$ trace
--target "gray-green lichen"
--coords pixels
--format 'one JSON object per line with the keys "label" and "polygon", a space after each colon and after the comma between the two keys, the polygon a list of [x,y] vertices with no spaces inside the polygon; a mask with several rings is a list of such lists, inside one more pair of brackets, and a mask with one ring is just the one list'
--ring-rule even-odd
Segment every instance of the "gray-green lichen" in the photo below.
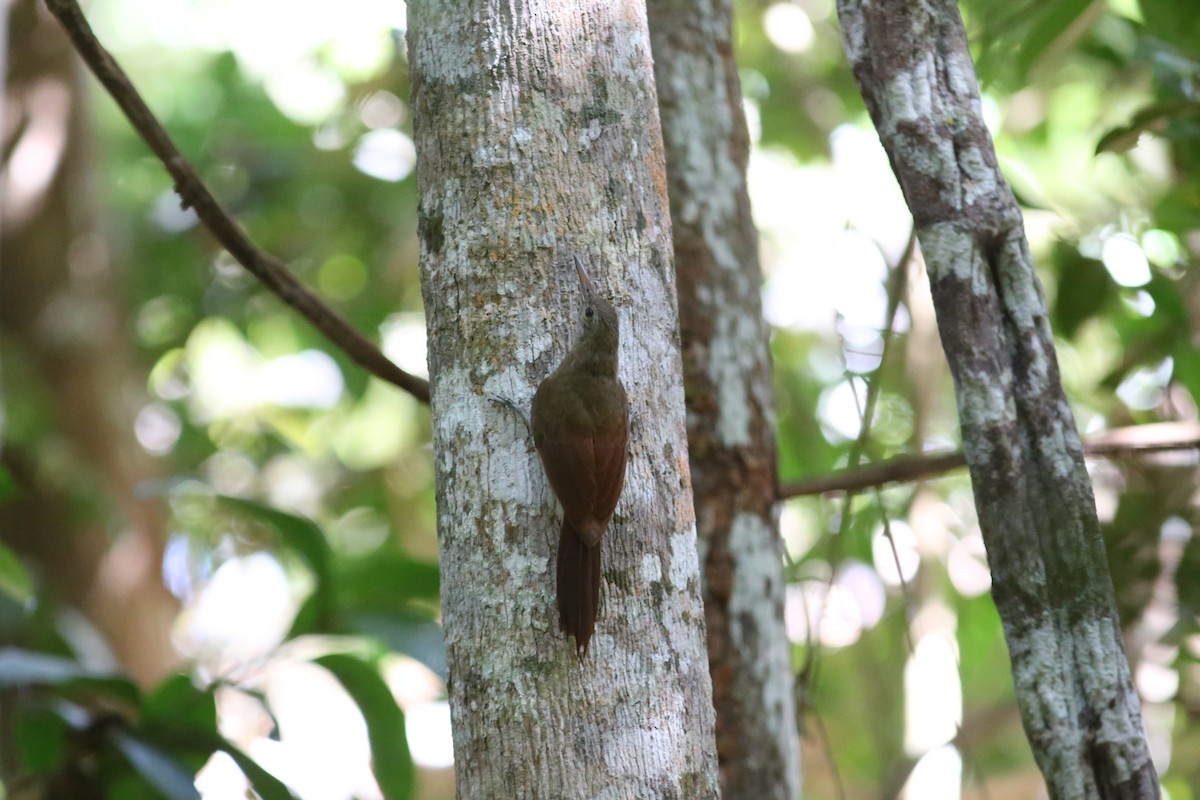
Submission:
{"label": "gray-green lichen", "polygon": [[1054,798],[1152,797],[1157,786],[1117,626],[1111,588],[1078,437],[1059,379],[1045,301],[1022,228],[1019,209],[999,169],[986,127],[961,19],[951,0],[839,0],[838,8],[847,54],[914,217],[931,283],[942,339],[954,376],[966,454],[993,573],[993,592],[1005,626],[1019,706],[1033,751]]}

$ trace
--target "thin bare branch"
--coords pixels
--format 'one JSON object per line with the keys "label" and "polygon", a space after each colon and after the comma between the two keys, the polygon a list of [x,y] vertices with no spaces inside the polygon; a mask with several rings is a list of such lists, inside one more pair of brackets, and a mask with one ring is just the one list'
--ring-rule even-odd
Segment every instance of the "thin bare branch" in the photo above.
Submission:
{"label": "thin bare branch", "polygon": [[[909,263],[915,251],[917,242],[914,228],[898,263],[890,271],[887,291],[888,299],[880,361],[871,376],[863,378],[867,384],[865,401],[858,409],[861,421],[859,434],[849,453],[849,469],[856,468],[869,442],[875,406],[881,390],[883,370],[893,338],[895,320],[907,278]],[[851,517],[851,508],[857,490],[847,490],[842,500],[842,508],[837,534],[827,538],[827,558],[830,568],[826,584],[815,619],[811,626],[806,625],[808,640],[805,649],[805,659],[793,683],[798,726],[803,731],[802,717],[806,710],[811,687],[817,685],[820,668],[820,633],[828,598],[836,577],[841,545],[845,540]],[[887,525],[886,514],[881,500],[876,498]],[[858,395],[853,393],[857,406]]]}
{"label": "thin bare branch", "polygon": [[780,499],[836,492],[857,492],[873,486],[899,482],[911,482],[937,476],[965,466],[965,460],[961,450],[945,453],[926,455],[906,455],[857,468],[784,483],[780,487]]}
{"label": "thin bare branch", "polygon": [[398,368],[365,336],[291,275],[278,259],[258,249],[209,191],[194,168],[180,152],[118,64],[97,39],[75,0],[46,0],[47,7],[63,26],[77,51],[172,177],[183,208],[193,208],[206,228],[232,256],[276,295],[313,324],[328,340],[371,374],[408,392],[423,403],[429,403],[429,383]]}
{"label": "thin bare branch", "polygon": [[[863,467],[781,484],[780,499],[833,492],[856,492],[869,487],[898,482],[912,482],[936,477],[967,465],[961,450],[945,453],[903,456]],[[1084,440],[1084,451],[1087,456],[1111,458],[1158,452],[1200,449],[1200,422],[1181,421],[1147,424],[1114,429],[1089,436]]]}

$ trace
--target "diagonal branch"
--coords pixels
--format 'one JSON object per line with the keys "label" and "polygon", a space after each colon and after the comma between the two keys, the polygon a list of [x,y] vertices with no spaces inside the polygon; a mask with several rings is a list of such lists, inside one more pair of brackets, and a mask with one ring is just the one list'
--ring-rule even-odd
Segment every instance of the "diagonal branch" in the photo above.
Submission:
{"label": "diagonal branch", "polygon": [[258,249],[208,190],[193,167],[180,152],[118,64],[99,42],[75,0],[46,0],[47,7],[63,26],[77,51],[172,177],[183,208],[191,208],[218,242],[244,267],[282,300],[301,314],[333,344],[371,374],[408,392],[425,404],[429,402],[429,386],[427,381],[402,370],[389,360],[378,347],[289,273],[278,259]]}
{"label": "diagonal branch", "polygon": [[[967,465],[961,450],[942,453],[901,456],[877,463],[824,475],[782,483],[779,492],[780,499],[842,491],[851,492],[895,482],[910,482],[933,478]],[[1089,436],[1084,441],[1083,450],[1086,455],[1094,457],[1109,457],[1134,456],[1145,453],[1190,450],[1200,450],[1200,423],[1180,421],[1138,425],[1114,429]]]}

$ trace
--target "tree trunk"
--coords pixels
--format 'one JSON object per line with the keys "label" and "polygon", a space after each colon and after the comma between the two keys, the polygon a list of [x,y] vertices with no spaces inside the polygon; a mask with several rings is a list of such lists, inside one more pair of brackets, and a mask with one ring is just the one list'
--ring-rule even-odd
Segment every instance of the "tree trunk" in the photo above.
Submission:
{"label": "tree trunk", "polygon": [[[687,451],[666,181],[644,9],[637,1],[455,3],[419,0],[408,5],[420,213],[422,283],[428,321],[443,607],[459,798],[716,797],[716,762]],[[560,514],[521,421],[490,397],[499,395],[527,408],[534,388],[561,360],[577,328],[579,284],[563,259],[578,254],[589,265],[593,280],[618,308],[621,324],[620,375],[628,391],[633,421],[625,488],[604,542],[601,610],[586,661],[558,630],[553,564]]]}
{"label": "tree trunk", "polygon": [[[25,424],[10,431],[3,457],[20,490],[0,511],[0,537],[36,564],[42,583],[61,600],[77,606],[102,632],[120,663],[143,685],[154,684],[179,661],[169,635],[179,605],[160,579],[165,520],[162,505],[135,499],[135,486],[156,476],[153,463],[134,438],[132,423],[146,378],[135,369],[127,332],[130,328],[119,294],[119,278],[99,227],[90,182],[89,138],[74,57],[64,33],[39,2],[24,0],[10,5],[11,65],[6,88],[7,131],[17,131],[2,185],[4,241],[0,328],[10,358],[5,368],[7,404]],[[26,406],[19,412],[15,387]]]}
{"label": "tree trunk", "polygon": [[766,323],[762,317],[757,233],[751,216],[745,176],[749,145],[732,42],[732,9],[730,0],[647,0],[667,164],[677,274],[691,469],[695,488],[698,541],[704,572],[703,590],[716,719],[716,735],[723,797],[792,800],[800,795],[800,756],[794,709],[790,652],[783,617],[785,587],[777,513],[777,473],[772,376]]}
{"label": "tree trunk", "polygon": [[1111,583],[1079,437],[1061,385],[1045,303],[1025,239],[1020,210],[999,168],[981,113],[975,74],[958,10],[950,0],[838,0],[845,49],[870,112],[911,209],[928,268],[941,337],[955,382],[963,442],[993,577],[993,594],[1005,628],[1019,707],[1030,744],[1053,798],[1157,798],[1157,777],[1145,743],[1139,705],[1123,651]]}

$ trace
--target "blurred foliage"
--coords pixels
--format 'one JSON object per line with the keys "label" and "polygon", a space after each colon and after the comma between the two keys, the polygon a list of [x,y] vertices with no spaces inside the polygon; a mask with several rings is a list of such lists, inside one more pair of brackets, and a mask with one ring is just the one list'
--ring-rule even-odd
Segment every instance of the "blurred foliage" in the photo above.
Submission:
{"label": "blurred foliage", "polygon": [[[426,666],[434,685],[447,672],[440,626],[427,410],[368,377],[222,254],[173,195],[168,177],[108,99],[89,88],[95,176],[106,246],[120,270],[126,329],[147,384],[132,427],[138,440],[113,446],[142,448],[159,459],[162,477],[138,488],[142,501],[170,508],[163,579],[184,606],[175,634],[190,671],[141,690],[105,661],[104,650],[58,602],[53,576],[27,569],[11,549],[0,549],[0,749],[0,797],[199,797],[192,778],[216,751],[228,755],[263,799],[312,796],[295,767],[269,771],[226,736],[251,742],[228,708],[267,722],[262,734],[287,741],[285,702],[269,689],[279,668],[311,663],[332,676],[362,713],[379,795],[388,800],[415,796],[416,778],[405,735],[406,721],[388,680],[400,654]],[[281,37],[238,52],[229,28],[222,47],[200,32],[238,10],[197,4],[170,21],[138,3],[98,4],[93,20],[189,159],[258,245],[280,257],[357,326],[382,338],[394,358],[424,364],[416,254],[411,142],[406,138],[407,78],[401,39],[360,4],[346,7],[374,31],[375,42],[347,53],[329,30],[274,29],[327,44],[297,57]],[[45,463],[55,401],[29,369],[22,393],[8,392],[7,447]],[[338,98],[319,121],[296,118],[305,95],[282,111],[277,82],[307,65]],[[80,459],[73,459],[68,500],[97,490]],[[189,44],[166,48],[154,40],[169,25],[182,21]],[[219,599],[223,571],[236,577],[239,569],[261,585],[237,583]],[[255,57],[269,52],[301,63],[273,65],[275,80]],[[89,502],[76,513],[97,519],[116,513],[112,507]],[[0,499],[21,492],[4,471]],[[243,614],[211,619],[213,603]],[[260,580],[276,573],[285,575],[291,590]],[[259,624],[239,639],[237,629],[248,622]]]}
{"label": "blurred foliage", "polygon": [[[246,663],[201,686],[188,675],[173,675],[146,693],[119,673],[89,667],[73,656],[69,640],[57,635],[58,627],[25,590],[30,578],[8,550],[0,545],[0,562],[9,578],[0,584],[3,617],[22,621],[6,632],[5,641],[27,645],[0,648],[0,710],[6,726],[5,784],[9,797],[84,798],[200,798],[193,778],[216,751],[232,758],[262,800],[289,800],[295,796],[288,787],[222,734],[217,711],[219,693],[238,693],[274,718],[270,700],[258,688],[259,673],[273,660],[305,660],[331,672],[361,711],[369,738],[375,779],[384,800],[413,798],[415,775],[405,733],[405,718],[380,670],[388,651],[411,652],[446,677],[440,635],[420,635],[420,624],[436,629],[432,613],[438,589],[436,568],[401,557],[387,557],[366,567],[362,560],[339,565],[326,533],[309,520],[239,498],[193,495],[188,502],[207,506],[208,514],[237,516],[230,523],[251,541],[258,532],[273,539],[269,546],[282,557],[293,556],[309,568],[316,584],[292,631],[278,645],[260,654],[261,664],[248,672]],[[380,636],[354,621],[354,614],[371,614],[412,623],[407,635]],[[346,613],[332,595],[336,586],[346,588]]]}
{"label": "blurred foliage", "polygon": [[[275,714],[257,679],[269,665],[302,661],[329,671],[361,709],[382,797],[410,797],[418,768],[397,745],[405,718],[380,677],[400,653],[445,679],[445,655],[437,619],[438,581],[427,409],[368,378],[225,257],[174,199],[168,178],[107,99],[90,99],[97,173],[89,182],[104,212],[105,241],[120,269],[127,333],[146,383],[136,411],[137,445],[157,459],[162,479],[142,486],[145,500],[170,507],[163,579],[185,608],[176,634],[190,673],[141,690],[97,660],[42,576],[0,546],[0,751],[9,798],[31,785],[90,798],[99,782],[115,797],[190,796],[183,779],[217,750],[229,754],[264,798],[289,796],[287,787],[221,734],[226,692]],[[1083,430],[1196,418],[1200,368],[1196,272],[1200,210],[1200,14],[1175,0],[1026,0],[1006,5],[969,0],[963,4],[1000,160],[1022,203],[1059,343],[1063,379]],[[407,367],[419,369],[423,353],[406,59],[400,31],[359,23],[368,39],[345,44],[342,18],[300,7],[267,38],[236,35],[259,6],[107,0],[94,4],[97,26],[181,147],[251,235]],[[919,263],[912,265],[894,345],[880,367],[882,315],[855,311],[855,302],[881,294],[907,237],[906,219],[872,225],[854,209],[885,193],[886,162],[843,147],[871,137],[864,109],[842,55],[832,0],[737,3],[737,50],[753,136],[752,197],[762,233],[767,306],[809,315],[773,312],[781,474],[785,479],[832,472],[847,464],[866,380],[883,382],[865,460],[953,446],[957,433],[952,388],[937,346]],[[968,479],[956,474],[876,493],[790,502],[782,515],[789,562],[789,626],[799,670],[819,632],[823,644],[805,693],[805,776],[809,797],[892,795],[917,776],[928,744],[912,739],[928,642],[949,642],[957,677],[941,683],[941,695],[960,697],[961,724],[942,737],[958,748],[965,796],[1032,797],[1038,778],[1015,711],[1000,621],[990,601]],[[1174,799],[1200,797],[1200,539],[1194,536],[1195,459],[1189,454],[1094,464],[1096,489],[1131,659],[1165,783]],[[73,514],[120,528],[100,480],[47,442],[57,400],[41,388],[19,342],[6,355],[8,445],[37,458],[38,474],[67,474]],[[197,628],[224,569],[263,556],[287,578],[280,621],[247,648]],[[0,472],[0,501],[22,490]],[[246,618],[267,601],[239,599]],[[851,274],[864,250],[874,270]],[[842,274],[848,290],[826,290]]]}

